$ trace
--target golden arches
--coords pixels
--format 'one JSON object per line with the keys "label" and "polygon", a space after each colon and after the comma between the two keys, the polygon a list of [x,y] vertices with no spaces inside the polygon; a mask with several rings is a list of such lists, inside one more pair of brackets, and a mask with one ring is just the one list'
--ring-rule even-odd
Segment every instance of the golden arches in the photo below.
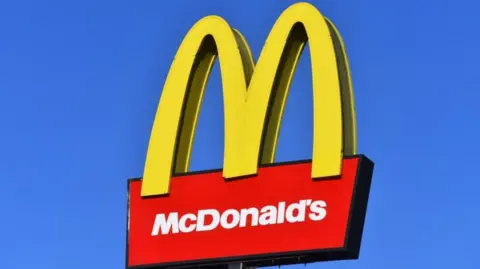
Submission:
{"label": "golden arches", "polygon": [[286,98],[301,53],[308,39],[310,45],[314,106],[314,122],[312,172],[314,178],[340,175],[343,154],[356,154],[355,115],[348,63],[341,38],[332,23],[324,18],[315,7],[307,3],[297,3],[286,9],[277,20],[266,41],[256,66],[247,43],[241,33],[231,28],[226,21],[217,16],[207,16],[196,23],[185,37],[176,54],[165,83],[153,126],[147,154],[142,187],[142,196],[162,195],[168,193],[172,173],[187,172],[196,124],[206,84],[215,59],[219,57],[224,99],[225,123],[224,178],[232,178],[256,174],[259,163],[273,163]]}

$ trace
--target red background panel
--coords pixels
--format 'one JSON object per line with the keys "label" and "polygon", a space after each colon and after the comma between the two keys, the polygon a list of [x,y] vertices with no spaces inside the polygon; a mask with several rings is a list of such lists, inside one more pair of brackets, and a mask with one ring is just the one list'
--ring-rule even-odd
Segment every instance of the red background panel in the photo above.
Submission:
{"label": "red background panel", "polygon": [[[344,248],[345,244],[353,197],[360,157],[344,159],[341,178],[311,180],[311,162],[283,164],[259,168],[258,175],[233,181],[224,181],[221,171],[190,174],[172,177],[169,196],[144,198],[140,196],[141,180],[133,180],[129,182],[129,228],[127,242],[127,267],[157,264],[171,264],[236,257],[241,257],[291,252]],[[228,230],[224,229],[220,226],[211,231],[185,233],[151,236],[152,229],[156,214],[162,213],[179,212],[180,216],[187,212],[196,214],[198,210],[214,208],[221,212],[233,208],[238,209],[252,207],[260,209],[266,205],[276,205],[283,200],[289,204],[303,199],[324,200],[327,204],[327,215],[322,221],[310,221],[307,210],[306,222],[275,224],[276,225],[238,227]]]}

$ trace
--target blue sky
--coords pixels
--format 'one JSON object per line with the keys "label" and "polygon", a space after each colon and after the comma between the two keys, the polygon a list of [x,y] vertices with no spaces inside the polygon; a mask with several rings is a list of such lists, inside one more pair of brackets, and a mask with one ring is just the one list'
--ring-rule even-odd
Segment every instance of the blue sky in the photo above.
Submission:
{"label": "blue sky", "polygon": [[[126,179],[141,176],[152,122],[165,77],[176,50],[184,35],[197,19],[210,14],[221,15],[245,35],[257,57],[276,17],[294,1],[280,0],[238,0],[168,1],[161,0],[111,1],[17,1],[2,1],[0,6],[0,173],[2,194],[0,200],[1,219],[0,226],[2,267],[15,269],[34,268],[105,269],[124,268],[125,249]],[[476,198],[480,185],[477,170],[480,146],[478,64],[480,60],[479,3],[475,1],[361,1],[333,0],[312,2],[337,25],[345,41],[352,69],[358,120],[359,150],[376,162],[360,260],[308,265],[309,268],[375,268],[480,268],[480,261],[474,258],[480,237],[478,230],[480,204]],[[277,161],[309,158],[311,154],[312,111],[309,55],[304,53],[295,77],[280,137]],[[223,125],[219,72],[217,65],[209,83],[197,133],[191,170],[199,170],[222,167]]]}

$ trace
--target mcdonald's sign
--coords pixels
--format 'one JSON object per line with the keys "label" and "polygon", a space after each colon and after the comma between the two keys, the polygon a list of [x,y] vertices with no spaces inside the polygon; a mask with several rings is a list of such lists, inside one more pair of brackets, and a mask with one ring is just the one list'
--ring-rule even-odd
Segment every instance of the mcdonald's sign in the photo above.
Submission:
{"label": "mcdonald's sign", "polygon": [[[306,3],[297,3],[287,8],[275,22],[256,65],[243,35],[219,16],[207,16],[197,22],[186,35],[178,50],[166,80],[152,129],[143,178],[128,180],[127,268],[154,268],[208,266],[219,266],[233,262],[241,262],[248,266],[267,266],[358,258],[374,162],[356,152],[356,128],[353,96],[348,62],[342,40],[334,25],[313,6]],[[307,41],[310,45],[313,90],[314,118],[312,159],[285,163],[273,163],[282,116],[291,82],[300,55]],[[212,171],[187,172],[195,129],[207,80],[214,62],[219,57],[223,89],[225,125],[224,169]]]}

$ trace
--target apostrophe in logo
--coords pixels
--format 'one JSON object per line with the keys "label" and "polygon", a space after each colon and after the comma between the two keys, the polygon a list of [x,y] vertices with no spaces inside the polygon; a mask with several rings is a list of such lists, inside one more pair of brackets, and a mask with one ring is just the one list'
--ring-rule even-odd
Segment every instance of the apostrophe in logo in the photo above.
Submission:
{"label": "apostrophe in logo", "polygon": [[[166,80],[154,122],[147,155],[143,180],[129,180],[129,227],[127,243],[127,267],[142,268],[148,266],[160,267],[205,265],[239,261],[255,266],[300,263],[358,257],[373,167],[373,163],[363,155],[356,155],[356,129],[353,96],[348,63],[342,40],[334,25],[313,6],[306,3],[297,3],[286,9],[277,20],[255,65],[248,45],[242,34],[219,16],[207,16],[196,23],[187,34],[179,48]],[[313,160],[273,164],[280,126],[287,95],[301,53],[307,41],[310,42],[314,111]],[[196,125],[207,80],[217,55],[219,59],[222,80],[225,117],[225,145],[223,170],[187,173]],[[242,178],[233,182],[228,179]]]}

